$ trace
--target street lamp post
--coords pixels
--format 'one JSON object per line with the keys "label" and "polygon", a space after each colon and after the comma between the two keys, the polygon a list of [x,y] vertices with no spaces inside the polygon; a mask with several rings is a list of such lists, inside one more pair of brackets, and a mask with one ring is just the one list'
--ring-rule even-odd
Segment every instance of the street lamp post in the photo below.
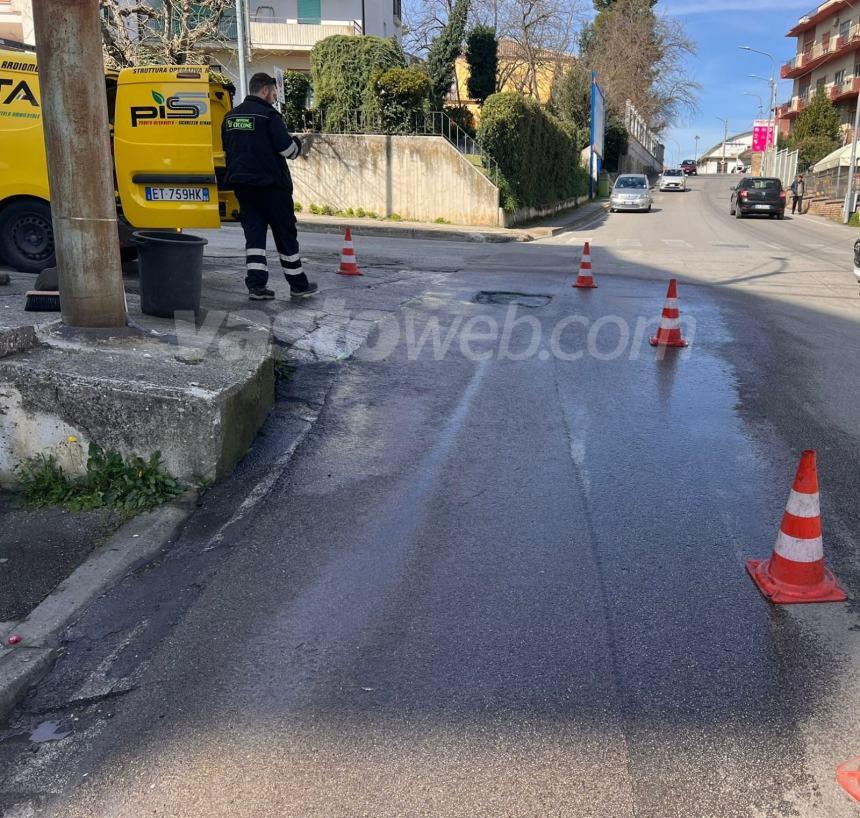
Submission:
{"label": "street lamp post", "polygon": [[720,117],[716,117],[719,121],[723,122],[724,126],[724,136],[722,144],[722,165],[724,174],[727,170],[726,155],[726,146],[728,135],[728,129],[729,123],[728,119],[724,119]]}
{"label": "street lamp post", "polygon": [[238,101],[244,100],[245,95],[249,93],[248,85],[247,66],[247,55],[246,48],[247,36],[245,24],[246,20],[243,0],[235,0],[235,7],[237,31],[237,47],[239,82],[240,86],[238,96]]}
{"label": "street lamp post", "polygon": [[769,116],[768,120],[769,124],[769,132],[768,141],[771,147],[776,147],[776,117],[777,95],[776,64],[775,58],[770,53],[762,51],[746,46],[738,46],[741,50],[762,55],[768,57],[771,61],[772,69],[770,79],[766,80],[770,83],[771,89],[771,102]]}
{"label": "street lamp post", "polygon": [[700,140],[700,136],[696,135],[694,138],[695,142],[694,160],[698,166],[698,156],[699,158],[698,144]]}
{"label": "street lamp post", "polygon": [[763,112],[763,104],[762,97],[757,94],[749,92],[744,92],[744,95],[750,96],[756,98],[759,103],[759,114],[761,115]]}

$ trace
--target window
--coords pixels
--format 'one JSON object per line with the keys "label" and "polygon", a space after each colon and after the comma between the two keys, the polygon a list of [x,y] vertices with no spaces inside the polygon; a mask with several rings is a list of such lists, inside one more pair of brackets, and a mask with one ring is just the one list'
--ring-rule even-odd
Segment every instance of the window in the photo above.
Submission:
{"label": "window", "polygon": [[393,0],[393,16],[398,20],[402,20],[402,0]]}
{"label": "window", "polygon": [[322,19],[321,8],[321,0],[298,0],[298,22],[301,24],[310,24],[319,25]]}
{"label": "window", "polygon": [[843,69],[834,73],[834,82],[837,86],[841,86],[844,82],[846,73],[845,69]]}
{"label": "window", "polygon": [[816,93],[820,91],[824,91],[826,81],[826,77],[820,77],[816,82],[815,89],[816,87]]}
{"label": "window", "polygon": [[839,27],[839,36],[846,40],[848,39],[851,25],[850,20],[841,23]]}
{"label": "window", "polygon": [[854,71],[854,77],[856,78],[860,78],[860,62],[859,62],[855,64]]}

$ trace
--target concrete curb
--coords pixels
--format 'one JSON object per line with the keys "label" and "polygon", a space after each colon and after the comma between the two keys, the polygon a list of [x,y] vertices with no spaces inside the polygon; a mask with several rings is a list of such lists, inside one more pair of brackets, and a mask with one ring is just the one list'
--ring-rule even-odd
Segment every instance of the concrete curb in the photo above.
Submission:
{"label": "concrete curb", "polygon": [[364,219],[352,219],[312,220],[300,218],[297,225],[299,232],[341,234],[348,225],[354,235],[394,238],[491,243],[500,243],[532,240],[530,231],[524,230],[499,228],[495,230],[472,227],[452,227],[436,228],[429,226],[420,226],[413,223],[377,223]]}
{"label": "concrete curb", "polygon": [[[181,500],[134,518],[124,525],[34,609],[24,621],[0,634],[0,721],[5,720],[16,706],[50,669],[58,653],[59,635],[93,600],[123,578],[138,564],[154,557],[173,539],[194,508],[190,501]],[[21,642],[13,647],[7,646],[7,639],[12,632],[21,637]]]}

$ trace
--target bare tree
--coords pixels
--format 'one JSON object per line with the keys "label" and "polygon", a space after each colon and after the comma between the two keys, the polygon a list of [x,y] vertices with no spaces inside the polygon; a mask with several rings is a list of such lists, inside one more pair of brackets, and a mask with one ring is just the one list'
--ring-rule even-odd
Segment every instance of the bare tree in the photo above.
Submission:
{"label": "bare tree", "polygon": [[596,72],[611,108],[617,113],[624,112],[625,100],[630,100],[652,129],[658,132],[678,118],[695,110],[699,84],[690,77],[685,64],[685,58],[696,53],[696,46],[686,35],[682,22],[677,19],[655,15],[651,8],[650,0],[617,0],[610,9],[600,14],[592,27],[587,27],[583,45],[583,58],[588,66]]}
{"label": "bare tree", "polygon": [[99,0],[103,18],[102,29],[105,54],[108,63],[119,68],[143,64],[163,64],[178,65],[205,61],[207,52],[214,45],[226,39],[220,28],[227,12],[233,8],[233,0],[162,0],[157,4],[135,0]]}
{"label": "bare tree", "polygon": [[574,29],[579,9],[577,0],[498,0],[498,33],[502,43],[500,55],[499,87],[512,87],[520,93],[538,99],[548,90],[555,76],[563,72],[569,62],[574,40]]}

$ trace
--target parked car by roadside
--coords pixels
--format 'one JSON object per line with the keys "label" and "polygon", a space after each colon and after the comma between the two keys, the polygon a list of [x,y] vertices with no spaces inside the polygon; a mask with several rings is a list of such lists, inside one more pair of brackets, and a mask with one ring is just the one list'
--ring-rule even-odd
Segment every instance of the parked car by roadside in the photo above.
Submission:
{"label": "parked car by roadside", "polygon": [[647,176],[643,174],[624,174],[617,178],[612,190],[610,198],[610,212],[625,210],[650,212],[652,205],[652,200],[649,181]]}
{"label": "parked car by roadside", "polygon": [[739,219],[749,215],[766,215],[770,218],[784,219],[786,204],[786,192],[783,188],[781,180],[777,178],[761,178],[743,177],[732,190],[730,205],[730,214]]}
{"label": "parked car by roadside", "polygon": [[681,168],[685,175],[697,175],[697,165],[696,161],[691,159],[686,159],[681,164]]}
{"label": "parked car by roadside", "polygon": [[660,191],[666,191],[673,190],[682,192],[686,190],[686,176],[682,170],[675,168],[670,168],[665,170],[659,178],[657,186]]}

